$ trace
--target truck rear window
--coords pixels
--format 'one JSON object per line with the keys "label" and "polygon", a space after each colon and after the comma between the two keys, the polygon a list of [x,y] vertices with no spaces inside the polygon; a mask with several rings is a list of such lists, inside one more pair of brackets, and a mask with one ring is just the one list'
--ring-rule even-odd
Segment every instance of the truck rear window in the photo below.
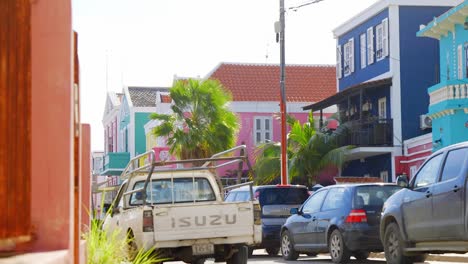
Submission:
{"label": "truck rear window", "polygon": [[382,208],[383,204],[391,195],[395,193],[402,188],[398,186],[385,186],[377,185],[375,186],[360,186],[356,188],[354,199],[354,208],[362,208],[373,207]]}
{"label": "truck rear window", "polygon": [[305,188],[269,188],[261,190],[259,203],[263,206],[268,205],[283,204],[298,205],[303,203],[309,196],[308,190]]}
{"label": "truck rear window", "polygon": [[[209,182],[206,178],[179,178],[177,179],[164,179],[154,180],[149,183],[146,190],[147,192],[147,203],[156,204],[178,203],[193,202],[212,201],[216,199],[215,194]],[[130,200],[130,205],[139,205],[143,204],[143,200],[138,200],[136,194],[132,194]],[[144,187],[144,181],[140,181],[134,185],[133,189],[138,189]]]}

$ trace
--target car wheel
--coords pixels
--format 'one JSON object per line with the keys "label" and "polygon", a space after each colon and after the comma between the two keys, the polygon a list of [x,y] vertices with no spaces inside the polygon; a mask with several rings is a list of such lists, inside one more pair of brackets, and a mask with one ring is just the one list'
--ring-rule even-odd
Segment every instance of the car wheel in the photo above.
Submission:
{"label": "car wheel", "polygon": [[334,263],[347,263],[349,260],[351,255],[344,242],[342,235],[338,229],[337,229],[332,232],[332,233],[329,238],[329,251],[331,258]]}
{"label": "car wheel", "polygon": [[404,247],[403,242],[398,225],[395,223],[391,223],[385,228],[384,243],[385,256],[388,264],[413,264],[414,260],[404,255]]}
{"label": "car wheel", "polygon": [[283,259],[288,260],[297,260],[299,256],[299,253],[294,250],[294,247],[293,242],[290,236],[290,234],[288,230],[286,230],[282,233],[281,238],[281,250],[283,258]]}
{"label": "car wheel", "polygon": [[353,255],[357,260],[365,260],[369,257],[370,253],[371,252],[363,251],[356,251],[358,252],[354,252]]}
{"label": "car wheel", "polygon": [[277,256],[279,252],[279,248],[273,247],[269,247],[271,248],[266,248],[266,252],[267,252],[269,256]]}
{"label": "car wheel", "polygon": [[247,264],[248,260],[248,247],[246,246],[240,246],[238,249],[238,251],[234,253],[230,259],[228,259],[226,263],[229,264]]}

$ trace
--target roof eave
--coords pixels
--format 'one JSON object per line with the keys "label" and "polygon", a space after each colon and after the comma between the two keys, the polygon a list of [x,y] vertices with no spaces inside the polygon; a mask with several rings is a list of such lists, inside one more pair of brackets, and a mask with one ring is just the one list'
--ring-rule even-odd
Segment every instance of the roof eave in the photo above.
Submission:
{"label": "roof eave", "polygon": [[443,36],[447,36],[450,31],[454,32],[455,26],[458,24],[463,26],[465,22],[468,15],[468,2],[465,2],[457,6],[440,16],[436,18],[432,21],[426,26],[417,33],[417,37],[428,37],[432,38],[439,39]]}
{"label": "roof eave", "polygon": [[382,0],[367,8],[350,19],[346,21],[333,30],[334,35],[335,39],[353,29],[357,26],[363,23],[377,14],[390,6],[443,6],[455,6],[461,3],[461,0],[447,0],[443,1],[437,0]]}

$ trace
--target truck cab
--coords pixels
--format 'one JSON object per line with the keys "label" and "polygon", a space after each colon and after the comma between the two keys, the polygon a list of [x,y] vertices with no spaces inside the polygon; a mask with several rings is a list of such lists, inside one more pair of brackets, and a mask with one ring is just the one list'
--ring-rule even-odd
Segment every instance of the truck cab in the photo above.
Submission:
{"label": "truck cab", "polygon": [[[224,188],[218,184],[221,182],[213,172],[218,165],[212,167],[210,159],[195,161],[206,163],[202,165],[189,168],[158,168],[158,162],[150,161],[151,166],[145,165],[137,167],[131,167],[122,174],[123,183],[117,195],[110,213],[105,219],[104,228],[111,231],[117,229],[122,230],[121,235],[128,240],[134,249],[146,249],[155,248],[161,256],[175,260],[182,260],[189,263],[203,263],[205,258],[210,257],[230,263],[247,263],[248,246],[261,241],[261,227],[259,217],[260,208],[257,201],[250,200],[235,204],[226,202],[221,194]],[[240,185],[252,186],[251,182]],[[218,156],[213,158],[217,161],[222,158]],[[235,157],[228,157],[232,161],[236,161]],[[177,162],[195,162],[191,161],[176,161]]]}

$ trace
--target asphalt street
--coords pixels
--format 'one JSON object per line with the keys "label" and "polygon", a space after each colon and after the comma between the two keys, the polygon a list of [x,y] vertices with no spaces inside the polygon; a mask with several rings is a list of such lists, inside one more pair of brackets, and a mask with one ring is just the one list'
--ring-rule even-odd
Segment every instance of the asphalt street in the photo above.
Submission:
{"label": "asphalt street", "polygon": [[[253,257],[248,259],[248,263],[265,264],[285,263],[304,264],[333,264],[329,256],[325,255],[320,255],[316,257],[309,257],[305,255],[301,255],[297,261],[284,261],[280,254],[276,257],[270,257],[263,252],[263,250],[256,250]],[[353,264],[380,264],[387,262],[383,259],[370,259],[366,261],[358,261],[353,259],[348,263]],[[444,262],[430,261],[426,261],[425,264],[449,264],[449,263],[453,264],[456,262]],[[169,264],[182,264],[185,262],[166,262]],[[215,262],[211,260],[207,260],[204,264],[212,264]]]}

